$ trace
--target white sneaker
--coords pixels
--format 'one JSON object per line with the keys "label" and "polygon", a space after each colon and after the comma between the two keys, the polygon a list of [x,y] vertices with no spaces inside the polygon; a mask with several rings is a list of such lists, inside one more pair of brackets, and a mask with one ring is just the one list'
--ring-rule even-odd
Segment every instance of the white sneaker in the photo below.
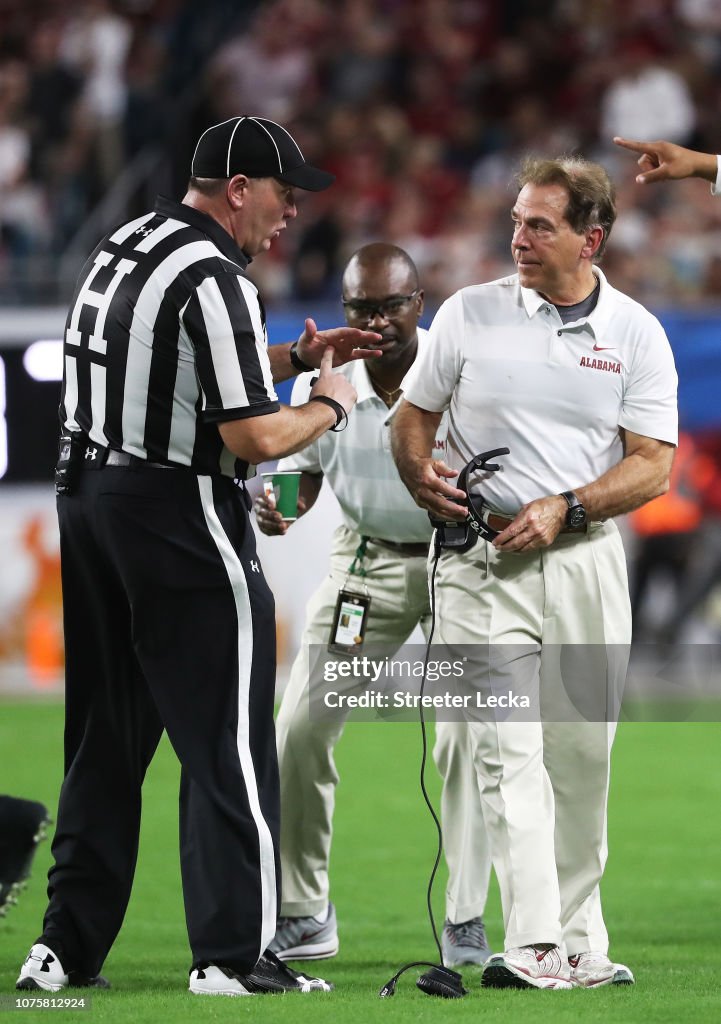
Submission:
{"label": "white sneaker", "polygon": [[485,963],[481,980],[481,987],[508,988],[570,989],[574,987],[568,961],[562,956],[558,947],[543,950],[533,946],[525,946],[510,949],[501,954],[492,955]]}
{"label": "white sneaker", "polygon": [[20,970],[20,974],[16,983],[16,988],[22,990],[35,990],[40,989],[52,992],[57,992],[67,987],[69,983],[69,979],[57,957],[50,948],[41,943],[34,944]]}
{"label": "white sneaker", "polygon": [[586,988],[593,988],[608,985],[613,982],[615,974],[615,966],[605,953],[589,951],[578,954],[570,955],[568,959],[571,970],[571,977],[575,985]]}
{"label": "white sneaker", "polygon": [[203,995],[240,996],[246,996],[254,994],[245,987],[241,981],[240,976],[228,969],[221,968],[214,965],[210,965],[205,967],[192,970],[190,974],[189,989],[191,993]]}
{"label": "white sneaker", "polygon": [[631,970],[625,965],[617,963],[613,964],[614,970],[614,976],[612,982],[615,985],[631,985],[635,984],[635,978]]}
{"label": "white sneaker", "polygon": [[28,956],[22,966],[16,984],[17,990],[42,990],[56,992],[68,987],[73,988],[85,988],[108,989],[111,985],[102,975],[88,976],[76,970],[66,973],[58,957],[51,948],[42,943],[37,943],[32,946]]}

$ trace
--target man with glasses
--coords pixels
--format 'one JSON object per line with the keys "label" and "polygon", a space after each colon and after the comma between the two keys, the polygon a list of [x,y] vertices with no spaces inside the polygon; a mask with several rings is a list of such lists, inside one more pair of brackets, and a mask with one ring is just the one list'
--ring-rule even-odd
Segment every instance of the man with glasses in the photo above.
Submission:
{"label": "man with glasses", "polygon": [[[305,632],[276,721],[281,787],[282,914],[271,949],[282,959],[311,959],[335,956],[339,946],[335,910],[329,899],[329,862],[335,789],[338,779],[332,753],[345,725],[340,712],[331,720],[309,714],[311,651],[328,645],[340,588],[366,593],[371,597],[363,646],[382,644],[391,656],[407,639],[418,623],[427,636],[431,620],[425,565],[432,530],[427,515],[416,507],[399,479],[391,456],[389,420],[402,394],[405,379],[427,334],[416,326],[423,309],[423,295],[414,263],[402,249],[378,242],[361,248],[351,259],[343,277],[343,303],[348,325],[378,332],[382,354],[342,370],[357,390],[358,400],[346,430],[280,461],[279,469],[302,469],[298,515],[307,513],[318,496],[324,475],[340,503],[344,521],[334,535],[330,572],[309,603]],[[442,950],[446,964],[483,963],[489,954],[482,919],[488,885],[489,863],[475,774],[468,759],[466,723],[438,722],[434,755],[444,781],[442,804],[444,843],[450,873]],[[255,503],[259,528],[267,535],[285,535],[289,525],[264,496]],[[306,402],[311,374],[298,378],[293,391],[293,405]],[[436,437],[436,448],[444,450],[444,429]],[[359,574],[348,573],[354,561]]]}

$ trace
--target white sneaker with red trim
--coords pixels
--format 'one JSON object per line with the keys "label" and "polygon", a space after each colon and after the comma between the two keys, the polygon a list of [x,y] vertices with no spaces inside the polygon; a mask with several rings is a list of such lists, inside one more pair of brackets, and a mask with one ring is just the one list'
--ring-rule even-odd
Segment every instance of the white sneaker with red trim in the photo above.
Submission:
{"label": "white sneaker with red trim", "polygon": [[486,961],[481,980],[482,987],[503,988],[572,989],[574,986],[568,961],[562,955],[558,947],[543,949],[532,946],[525,946],[510,949],[501,954],[493,955]]}
{"label": "white sneaker with red trim", "polygon": [[568,956],[572,979],[577,986],[591,988],[612,984],[615,976],[615,966],[605,953],[589,951]]}
{"label": "white sneaker with red trim", "polygon": [[614,975],[612,984],[617,985],[631,985],[635,984],[635,978],[632,971],[625,965],[617,963],[613,963]]}

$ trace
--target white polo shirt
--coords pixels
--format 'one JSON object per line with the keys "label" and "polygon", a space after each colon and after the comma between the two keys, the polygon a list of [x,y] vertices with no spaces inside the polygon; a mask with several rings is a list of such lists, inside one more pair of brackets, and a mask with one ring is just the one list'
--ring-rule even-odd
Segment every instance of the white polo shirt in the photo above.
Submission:
{"label": "white polo shirt", "polygon": [[[416,505],[400,479],[391,454],[389,421],[398,403],[390,410],[375,392],[363,360],[357,360],[335,370],[349,378],[358,393],[357,402],[349,417],[346,429],[340,432],[328,431],[302,451],[279,461],[278,469],[297,469],[324,474],[340,505],[345,523],[349,528],[370,537],[404,543],[429,542],[432,532],[427,513]],[[295,406],[308,402],[312,372],[297,377],[292,391],[291,404]],[[444,416],[435,442],[436,452],[441,458],[445,457],[445,438],[446,420]],[[418,328],[418,354],[428,343],[428,332]]]}
{"label": "white polo shirt", "polygon": [[642,306],[612,287],[598,268],[593,268],[601,283],[597,305],[587,318],[564,325],[555,307],[533,290],[522,288],[517,275],[460,290],[442,304],[432,324],[428,343],[419,355],[405,395],[410,402],[428,411],[449,411],[447,463],[459,470],[480,451],[506,446],[511,452],[501,460],[504,471],[474,478],[472,484],[496,511],[511,515],[532,499],[582,486],[598,478],[623,458],[619,428],[675,444],[677,440],[677,377],[670,345],[660,322]]}

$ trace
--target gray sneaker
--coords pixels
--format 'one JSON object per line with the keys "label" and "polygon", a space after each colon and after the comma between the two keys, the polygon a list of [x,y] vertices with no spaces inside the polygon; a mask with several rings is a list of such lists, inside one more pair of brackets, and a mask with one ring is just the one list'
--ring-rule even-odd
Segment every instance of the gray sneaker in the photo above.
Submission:
{"label": "gray sneaker", "polygon": [[477,917],[465,922],[454,924],[445,919],[441,942],[444,966],[453,967],[463,965],[483,965],[491,954],[490,948],[487,941],[482,917]]}
{"label": "gray sneaker", "polygon": [[321,924],[313,916],[295,917],[279,917],[275,936],[268,948],[281,960],[306,960],[330,958],[336,955],[339,949],[336,913],[332,901],[328,906],[327,919]]}

